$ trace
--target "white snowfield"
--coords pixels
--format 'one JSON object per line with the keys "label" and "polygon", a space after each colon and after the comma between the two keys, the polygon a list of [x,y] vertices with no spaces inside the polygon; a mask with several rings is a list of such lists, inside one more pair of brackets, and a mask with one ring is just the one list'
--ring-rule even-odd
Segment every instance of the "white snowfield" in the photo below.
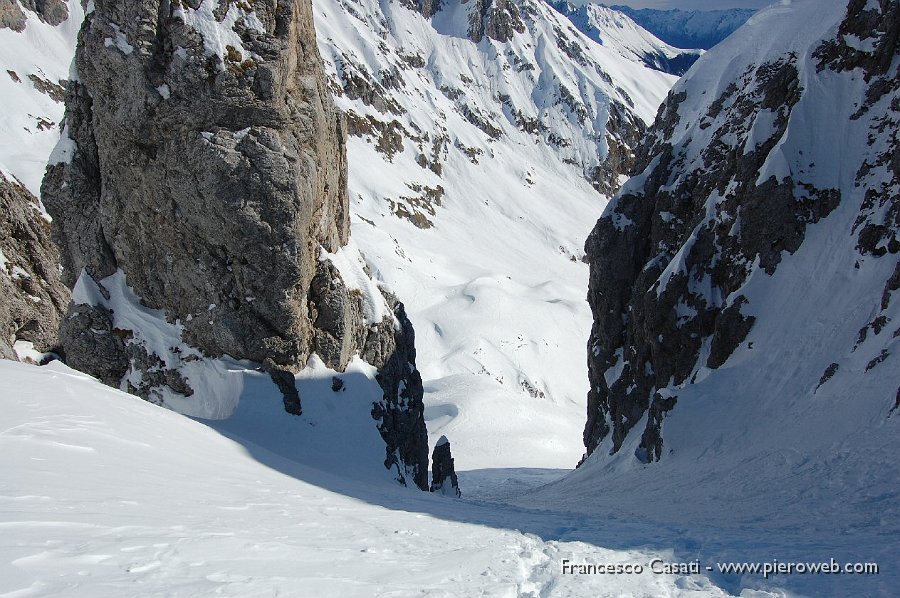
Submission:
{"label": "white snowfield", "polygon": [[[654,574],[610,576],[562,574],[562,562],[648,563],[655,558],[672,560],[671,551],[639,545],[612,549],[581,541],[560,541],[545,532],[541,514],[454,501],[371,480],[365,485],[284,458],[242,437],[229,438],[198,422],[105,386],[58,363],[42,368],[2,360],[0,364],[0,396],[4,402],[0,438],[0,530],[0,596],[451,596],[726,596],[705,578]],[[366,470],[367,464],[347,461],[348,474]],[[272,429],[256,428],[251,438],[263,439]],[[304,426],[295,426],[296,437],[305,434]]]}
{"label": "white snowfield", "polygon": [[[739,516],[750,505],[766,502],[750,492],[747,501],[721,502],[710,499],[711,483],[688,492],[674,484],[673,509],[683,515],[655,522],[635,503],[590,502],[573,512],[571,500],[550,505],[521,492],[566,473],[561,470],[488,470],[460,472],[464,498],[458,500],[402,488],[377,469],[383,446],[363,409],[378,388],[362,366],[343,375],[348,392],[331,392],[331,371],[314,362],[298,380],[305,412],[299,419],[284,412],[278,391],[264,374],[248,382],[238,410],[229,420],[204,423],[127,395],[56,362],[43,367],[0,360],[0,596],[337,596],[645,597],[890,595],[897,582],[896,535],[888,528],[865,538],[875,548],[864,562],[880,563],[880,575],[796,575],[788,579],[720,573],[717,564],[827,561],[858,562],[860,534],[824,534],[814,527],[778,526],[778,503],[772,503],[772,522]],[[720,481],[723,488],[745,488],[734,476]],[[581,567],[605,568],[617,573],[583,573]],[[697,564],[701,573],[673,569]]]}
{"label": "white snowfield", "polygon": [[[0,596],[81,596],[94,598],[132,596],[301,596],[309,597],[516,596],[728,596],[705,576],[651,573],[648,568],[679,559],[674,548],[654,539],[655,529],[630,530],[601,516],[591,519],[449,499],[400,487],[385,479],[374,479],[365,460],[345,460],[343,476],[310,467],[330,447],[347,457],[370,448],[321,436],[318,450],[291,461],[259,445],[280,432],[278,418],[244,419],[246,436],[226,435],[197,421],[109,388],[56,362],[43,368],[0,360],[0,562]],[[644,566],[644,574],[563,574],[563,563]],[[330,400],[329,377],[324,375],[320,394],[306,388],[304,407]],[[290,428],[298,440],[315,427],[308,421]],[[784,594],[745,591],[746,597]],[[268,396],[279,410],[277,392]],[[281,421],[294,419],[281,410]]]}

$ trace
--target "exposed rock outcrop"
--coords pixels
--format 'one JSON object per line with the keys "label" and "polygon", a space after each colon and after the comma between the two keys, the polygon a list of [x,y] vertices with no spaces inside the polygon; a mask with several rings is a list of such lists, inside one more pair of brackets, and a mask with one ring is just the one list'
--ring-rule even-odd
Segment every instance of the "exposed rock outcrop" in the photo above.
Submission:
{"label": "exposed rock outcrop", "polygon": [[59,321],[69,302],[69,291],[60,280],[58,252],[50,237],[50,226],[44,215],[40,212],[37,199],[16,181],[9,181],[0,173],[0,359],[18,359],[14,347],[16,341],[31,342],[39,353],[57,350]]}
{"label": "exposed rock outcrop", "polygon": [[25,15],[18,4],[17,0],[0,0],[0,29],[7,28],[17,31],[23,31],[25,27],[26,19]]}
{"label": "exposed rock outcrop", "polygon": [[438,492],[444,495],[460,498],[461,494],[454,466],[454,461],[451,454],[450,443],[446,436],[441,436],[436,444],[432,454],[432,480],[430,488],[430,492]]}
{"label": "exposed rock outcrop", "polygon": [[501,42],[511,41],[515,33],[522,33],[526,30],[518,8],[514,0],[473,0],[469,15],[469,26],[468,33],[471,40],[478,43],[486,36],[491,39]]}
{"label": "exposed rock outcrop", "polygon": [[477,43],[486,37],[501,42],[507,42],[517,33],[524,33],[525,27],[516,0],[458,0],[400,0],[402,5],[420,13],[426,18],[430,18],[453,2],[468,4],[468,35],[471,40]]}
{"label": "exposed rock outcrop", "polygon": [[[676,407],[679,389],[725,364],[751,331],[757,317],[746,289],[751,277],[772,276],[781,263],[799,250],[810,230],[843,204],[859,213],[851,230],[832,231],[834,238],[858,237],[856,252],[894,261],[900,248],[897,124],[900,113],[897,65],[899,10],[896,2],[869,3],[851,0],[838,36],[809,48],[783,49],[751,60],[737,72],[725,71],[718,91],[703,84],[704,72],[677,85],[665,102],[637,155],[637,176],[612,200],[584,246],[591,265],[588,299],[595,318],[588,345],[590,387],[584,440],[588,456],[608,437],[610,454],[618,451],[632,428],[644,421],[636,456],[647,463],[663,457],[662,423],[666,413]],[[827,114],[852,114],[838,144],[814,140],[805,125]],[[887,327],[892,282],[879,281],[873,329]],[[855,104],[855,81],[834,78],[836,73],[857,68],[867,83]],[[718,59],[712,50],[712,77],[740,62]],[[848,186],[833,172],[847,163],[858,171]],[[858,151],[849,140],[862,138]],[[746,53],[753,57],[757,47],[747,47]]]}
{"label": "exposed rock outcrop", "polygon": [[[61,247],[66,284],[96,291],[78,293],[61,333],[70,363],[152,401],[160,399],[159,387],[186,397],[201,391],[178,373],[181,363],[199,358],[193,351],[159,350],[145,329],[117,329],[115,306],[107,302],[114,281],[124,283],[141,304],[175,326],[182,342],[209,359],[225,356],[259,362],[285,390],[285,408],[300,414],[300,398],[291,393],[290,373],[302,369],[313,351],[329,366],[341,371],[356,352],[376,367],[386,396],[379,406],[380,428],[388,441],[388,465],[402,464],[400,479],[426,488],[427,455],[420,382],[415,366],[412,329],[397,299],[383,296],[372,283],[366,293],[351,286],[333,264],[349,240],[345,122],[332,104],[316,45],[309,0],[243,2],[204,0],[193,2],[99,0],[82,27],[75,62],[78,77],[68,87],[65,131],[44,178],[42,193],[54,220],[53,233]],[[360,262],[353,250],[347,259]]]}
{"label": "exposed rock outcrop", "polygon": [[38,14],[40,18],[51,25],[57,25],[63,22],[69,15],[68,8],[63,0],[20,0],[22,4],[25,8]]}
{"label": "exposed rock outcrop", "polygon": [[36,13],[43,20],[51,25],[58,25],[67,19],[69,15],[68,8],[63,0],[21,0],[21,6],[18,0],[0,0],[0,29],[9,28],[15,31],[24,31],[26,24],[26,16],[21,7]]}
{"label": "exposed rock outcrop", "polygon": [[606,125],[607,154],[605,160],[595,168],[590,182],[598,192],[611,197],[620,187],[623,179],[634,172],[636,161],[635,149],[639,146],[640,140],[646,129],[642,121],[636,117],[621,104],[617,102],[611,102],[609,108],[609,118]]}

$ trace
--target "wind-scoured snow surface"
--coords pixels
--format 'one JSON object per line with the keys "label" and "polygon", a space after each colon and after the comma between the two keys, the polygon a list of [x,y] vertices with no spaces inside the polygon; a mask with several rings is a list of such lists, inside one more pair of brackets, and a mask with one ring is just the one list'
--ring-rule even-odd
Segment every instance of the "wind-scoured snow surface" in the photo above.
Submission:
{"label": "wind-scoured snow surface", "polygon": [[0,28],[0,105],[0,173],[8,179],[18,179],[34,196],[39,197],[40,185],[49,156],[60,138],[59,124],[64,114],[64,82],[70,78],[70,68],[84,12],[80,1],[68,1],[69,18],[56,27],[46,23],[34,12],[22,8],[27,18],[24,31],[19,32],[6,28]]}
{"label": "wind-scoured snow surface", "polygon": [[[335,433],[333,412],[348,413],[367,397],[357,389],[357,397],[331,396],[329,372],[322,370],[300,382],[305,399],[303,425],[291,424],[292,446],[262,397],[249,393],[240,404],[242,426],[223,423],[220,431],[103,385],[56,362],[44,368],[0,360],[0,397],[4,398],[0,434],[0,595],[9,596],[283,596],[354,597],[401,596],[656,596],[691,597],[728,595],[704,577],[679,575],[562,575],[562,560],[598,563],[649,563],[653,558],[672,559],[675,552],[653,539],[656,530],[641,529],[635,542],[626,539],[627,526],[584,526],[587,535],[570,534],[578,523],[574,518],[473,504],[404,489],[383,480],[369,478],[365,485],[334,473],[368,475],[372,465],[348,459],[337,443],[331,455],[320,450]],[[358,442],[381,441],[367,423]],[[351,386],[361,382],[349,375]]]}
{"label": "wind-scoured snow surface", "polygon": [[417,363],[425,381],[426,416],[432,443],[443,434],[451,440],[458,470],[492,466],[573,467],[583,451],[580,441],[587,387],[584,349],[591,318],[584,300],[588,267],[581,262],[583,241],[606,202],[584,176],[607,157],[606,127],[611,103],[616,102],[642,122],[649,123],[675,78],[621,55],[617,48],[601,46],[577,31],[567,19],[542,2],[518,1],[526,29],[504,44],[487,38],[476,44],[466,36],[468,4],[449,2],[431,20],[397,2],[366,0],[314,0],[318,46],[333,79],[337,105],[350,114],[349,183],[354,238],[375,273],[402,299],[416,330]]}
{"label": "wind-scoured snow surface", "polygon": [[662,40],[676,47],[709,49],[725,39],[742,25],[755,13],[755,9],[745,9],[737,8],[721,10],[689,10],[671,9],[665,10],[648,8],[638,9],[622,5],[613,5],[611,8],[625,13],[641,26]]}

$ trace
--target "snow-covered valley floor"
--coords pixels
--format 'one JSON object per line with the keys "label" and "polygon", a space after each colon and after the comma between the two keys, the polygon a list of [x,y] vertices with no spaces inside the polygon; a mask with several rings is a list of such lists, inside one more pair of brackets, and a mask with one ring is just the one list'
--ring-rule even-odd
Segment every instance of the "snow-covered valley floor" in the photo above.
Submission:
{"label": "snow-covered valley floor", "polygon": [[[619,517],[614,509],[574,514],[537,501],[526,507],[528,489],[563,476],[566,470],[490,468],[460,472],[465,499],[453,500],[399,487],[365,461],[350,460],[360,420],[347,422],[348,432],[338,435],[330,424],[365,399],[366,375],[356,371],[349,381],[360,392],[331,397],[328,371],[313,372],[298,382],[309,416],[265,418],[268,409],[278,409],[279,396],[263,391],[267,379],[245,373],[245,395],[234,417],[208,425],[111,389],[56,362],[42,368],[0,361],[0,530],[0,596],[276,596],[619,596],[830,595],[889,595],[896,582],[896,536],[871,537],[862,532],[839,538],[777,531],[779,526],[767,525],[762,535],[747,523],[729,528],[697,521],[667,525],[648,518]],[[881,561],[880,576],[800,575],[764,580],[761,576],[657,574],[649,572],[650,561],[715,563],[715,559],[760,560],[861,559],[864,555]],[[574,564],[641,564],[644,574],[564,574],[564,561]],[[296,442],[285,441],[284,430],[293,429]],[[305,451],[306,443],[319,443],[317,451]]]}

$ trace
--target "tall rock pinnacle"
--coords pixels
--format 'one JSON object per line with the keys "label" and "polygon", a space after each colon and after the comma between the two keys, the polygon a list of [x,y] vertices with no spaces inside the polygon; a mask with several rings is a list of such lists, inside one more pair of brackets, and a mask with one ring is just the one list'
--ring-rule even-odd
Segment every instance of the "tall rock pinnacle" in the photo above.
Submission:
{"label": "tall rock pinnacle", "polygon": [[[426,487],[427,449],[412,329],[398,300],[381,293],[366,275],[368,293],[358,291],[334,265],[349,239],[345,126],[328,92],[316,44],[310,0],[264,1],[199,0],[171,1],[99,0],[82,27],[66,104],[66,126],[43,183],[42,194],[54,219],[52,232],[61,249],[66,283],[76,288],[71,307],[60,336],[70,364],[152,401],[171,392],[190,398],[204,390],[181,373],[183,363],[198,357],[155,342],[153,326],[120,322],[112,286],[126,287],[146,307],[177,328],[181,341],[204,357],[247,359],[262,364],[271,372],[300,370],[314,351],[331,367],[341,371],[356,352],[377,368],[386,399],[376,409],[388,447],[388,467],[398,466],[417,486]],[[394,429],[400,419],[410,420],[400,433]]]}

